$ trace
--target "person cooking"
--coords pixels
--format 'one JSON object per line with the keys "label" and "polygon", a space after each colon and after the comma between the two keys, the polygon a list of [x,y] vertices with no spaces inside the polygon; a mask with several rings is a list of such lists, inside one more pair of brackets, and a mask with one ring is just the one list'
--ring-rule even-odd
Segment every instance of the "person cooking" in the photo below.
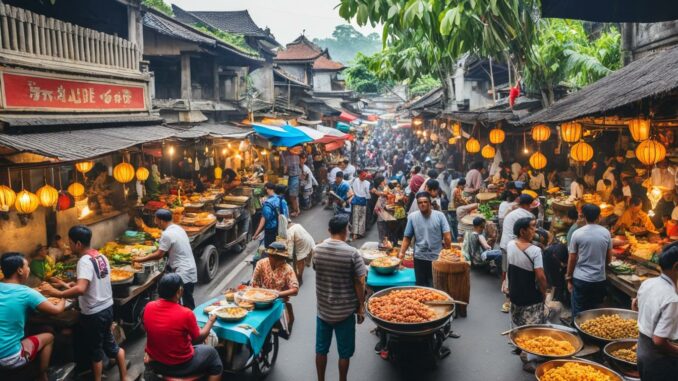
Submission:
{"label": "person cooking", "polygon": [[625,211],[611,230],[614,232],[621,228],[627,230],[631,233],[635,233],[641,230],[645,230],[652,233],[656,233],[655,226],[648,214],[642,210],[643,203],[641,198],[633,196],[630,201],[630,207]]}
{"label": "person cooking", "polygon": [[175,272],[181,276],[183,283],[183,289],[182,304],[191,310],[195,308],[195,304],[193,296],[194,287],[197,282],[197,269],[190,242],[185,230],[172,222],[172,213],[166,209],[157,209],[155,216],[155,223],[163,232],[159,240],[159,245],[157,250],[151,254],[145,257],[134,257],[133,262],[141,263],[162,258],[166,255],[168,256],[167,266],[171,272]]}
{"label": "person cooking", "polygon": [[668,381],[675,380],[678,373],[678,322],[678,293],[676,286],[678,279],[678,243],[673,243],[665,248],[659,259],[659,263],[662,272],[660,276],[644,281],[638,290],[637,297],[632,303],[632,308],[638,311],[638,319],[639,337],[637,345],[637,361],[641,379],[645,381]]}
{"label": "person cooking", "polygon": [[230,168],[226,168],[223,172],[222,177],[222,186],[225,193],[227,193],[241,185],[241,181],[234,170]]}

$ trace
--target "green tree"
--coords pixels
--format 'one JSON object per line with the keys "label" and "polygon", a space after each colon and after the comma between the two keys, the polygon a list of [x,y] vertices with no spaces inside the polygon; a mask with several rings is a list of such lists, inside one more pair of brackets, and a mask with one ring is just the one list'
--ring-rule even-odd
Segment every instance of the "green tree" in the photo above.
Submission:
{"label": "green tree", "polygon": [[345,70],[343,72],[346,82],[348,88],[359,93],[382,93],[387,88],[393,86],[393,81],[378,78],[370,68],[372,61],[371,57],[367,57],[361,53],[358,53],[353,64]]}
{"label": "green tree", "polygon": [[327,48],[332,58],[346,65],[351,64],[356,58],[356,53],[361,53],[365,55],[370,55],[381,50],[381,41],[378,34],[372,33],[366,36],[350,25],[346,24],[342,25],[337,25],[330,38],[318,39],[312,41],[323,48]]}
{"label": "green tree", "polygon": [[174,14],[171,6],[167,4],[164,0],[142,0],[142,4],[150,8],[152,8],[169,16],[173,16]]}

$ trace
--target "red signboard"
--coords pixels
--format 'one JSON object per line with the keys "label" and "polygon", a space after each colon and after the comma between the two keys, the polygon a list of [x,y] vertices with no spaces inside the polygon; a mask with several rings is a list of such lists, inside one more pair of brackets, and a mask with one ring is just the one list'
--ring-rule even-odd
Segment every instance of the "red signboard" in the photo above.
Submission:
{"label": "red signboard", "polygon": [[125,85],[88,81],[78,81],[60,78],[55,76],[30,75],[2,72],[2,108],[20,110],[53,111],[78,111],[99,112],[122,111],[141,111],[146,110],[146,100],[145,87],[141,85]]}

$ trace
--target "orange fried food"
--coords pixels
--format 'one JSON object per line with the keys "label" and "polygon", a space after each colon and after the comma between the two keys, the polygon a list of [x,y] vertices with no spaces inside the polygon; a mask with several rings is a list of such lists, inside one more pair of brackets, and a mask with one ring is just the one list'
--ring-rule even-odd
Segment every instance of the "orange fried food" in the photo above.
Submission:
{"label": "orange fried food", "polygon": [[597,369],[591,366],[572,362],[569,362],[561,366],[550,369],[541,377],[541,381],[613,381],[612,377],[609,376]]}
{"label": "orange fried food", "polygon": [[436,318],[437,315],[433,309],[425,304],[426,301],[444,301],[449,299],[445,295],[431,290],[421,289],[405,289],[393,291],[386,295],[379,297],[370,298],[368,305],[370,313],[379,318],[390,322],[407,323],[417,323],[430,321]]}
{"label": "orange fried food", "polygon": [[557,340],[548,336],[538,336],[530,338],[522,337],[516,338],[516,344],[523,349],[536,354],[555,356],[561,356],[574,354],[575,350],[571,343],[565,340]]}

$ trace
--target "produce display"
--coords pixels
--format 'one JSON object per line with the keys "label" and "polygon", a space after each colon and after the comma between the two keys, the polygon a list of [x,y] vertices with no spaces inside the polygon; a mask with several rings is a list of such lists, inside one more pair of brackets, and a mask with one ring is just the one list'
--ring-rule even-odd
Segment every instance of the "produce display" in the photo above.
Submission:
{"label": "produce display", "polygon": [[533,353],[548,356],[563,356],[575,354],[575,349],[571,343],[565,340],[557,340],[548,336],[537,336],[532,338],[524,337],[519,337],[515,339],[516,343],[520,348]]}
{"label": "produce display", "polygon": [[590,335],[609,340],[615,340],[629,338],[638,338],[639,332],[638,334],[637,319],[625,319],[617,314],[612,314],[610,315],[602,315],[596,318],[585,321],[581,325],[581,329]]}
{"label": "produce display", "polygon": [[162,231],[161,229],[147,226],[144,222],[140,217],[135,217],[135,222],[136,226],[144,232],[148,234],[153,238],[156,239],[160,238]]}
{"label": "produce display", "polygon": [[625,349],[619,349],[611,353],[612,356],[619,359],[629,362],[633,363],[637,363],[637,344],[634,344],[631,348]]}
{"label": "produce display", "polygon": [[550,369],[541,377],[540,381],[614,381],[615,379],[590,365],[571,362],[569,362],[561,366]]}
{"label": "produce display", "polygon": [[117,266],[131,264],[133,257],[143,257],[152,253],[156,250],[156,246],[138,244],[132,245],[125,245],[114,242],[107,242],[99,251],[111,260],[112,265]]}
{"label": "produce display", "polygon": [[616,261],[612,261],[609,265],[612,271],[617,274],[634,274],[636,269],[636,266],[632,263],[624,261],[618,260],[614,260]]}
{"label": "produce display", "polygon": [[404,323],[414,323],[427,322],[435,319],[437,315],[434,309],[423,303],[430,301],[447,301],[448,297],[438,292],[426,289],[405,289],[401,290],[395,290],[383,296],[369,298],[368,307],[371,314],[378,318],[391,322]]}
{"label": "produce display", "polygon": [[376,267],[389,267],[396,266],[400,264],[400,260],[396,257],[387,256],[383,256],[375,259],[370,263],[371,266]]}

